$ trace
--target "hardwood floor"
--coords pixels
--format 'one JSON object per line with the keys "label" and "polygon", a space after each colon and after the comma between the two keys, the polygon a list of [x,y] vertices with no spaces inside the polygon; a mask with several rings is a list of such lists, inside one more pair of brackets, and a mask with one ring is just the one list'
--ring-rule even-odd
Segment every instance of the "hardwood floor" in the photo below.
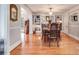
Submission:
{"label": "hardwood floor", "polygon": [[[25,42],[24,42],[17,47],[15,49],[11,51],[11,55],[60,55],[65,54],[63,55],[69,54],[67,55],[74,54],[79,54],[79,41],[77,41],[74,39],[66,35],[67,34],[62,33],[61,36],[60,47],[56,47],[55,43],[52,43],[50,48],[48,45],[48,43],[44,43],[41,39],[41,37],[42,36],[34,35],[30,37],[27,35],[26,36],[28,37]],[[26,41],[29,40],[28,42]]]}

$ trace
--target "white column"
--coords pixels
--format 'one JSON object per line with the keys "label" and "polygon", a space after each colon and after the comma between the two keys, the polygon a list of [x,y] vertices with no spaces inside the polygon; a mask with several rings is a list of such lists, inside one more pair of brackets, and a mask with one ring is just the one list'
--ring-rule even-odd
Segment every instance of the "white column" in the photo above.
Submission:
{"label": "white column", "polygon": [[8,29],[9,25],[9,21],[8,23],[9,17],[9,5],[7,4],[4,4],[0,5],[1,6],[0,15],[1,13],[0,18],[0,39],[3,39],[4,41],[4,47],[5,45],[4,50],[5,54],[9,54],[9,27]]}

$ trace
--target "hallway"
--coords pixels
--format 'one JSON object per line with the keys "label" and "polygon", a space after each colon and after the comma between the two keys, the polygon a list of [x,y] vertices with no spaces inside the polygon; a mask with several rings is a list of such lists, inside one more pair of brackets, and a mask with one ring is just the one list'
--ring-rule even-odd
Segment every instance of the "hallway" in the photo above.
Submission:
{"label": "hallway", "polygon": [[[11,55],[22,55],[20,54],[25,55],[55,55],[68,54],[79,54],[79,42],[75,40],[67,35],[63,33],[61,34],[62,40],[60,42],[60,47],[56,47],[54,42],[54,44],[52,43],[50,48],[47,43],[42,42],[40,36],[34,35],[31,37],[32,38],[32,42],[31,39],[29,42],[25,42],[25,44],[21,44],[13,50],[11,51]],[[26,36],[28,37],[28,35]],[[26,38],[28,39],[30,38],[28,38]]]}
{"label": "hallway", "polygon": [[[16,55],[29,55],[27,54],[36,55],[40,55],[38,54],[43,55],[41,54],[49,55],[53,55],[57,54],[55,55],[68,54],[79,54],[79,41],[78,43],[79,39],[79,4],[8,4],[4,5],[6,4],[1,4],[0,7],[0,40],[3,40],[4,41],[1,45],[0,49],[2,49],[4,53],[4,55],[9,55],[7,54]],[[62,32],[65,32],[61,34],[62,40],[60,42],[60,47],[56,47],[56,44],[52,42],[51,46],[50,48],[48,43],[44,43],[41,39],[41,36],[36,35],[34,34],[42,34],[44,37],[43,33],[44,35],[43,27],[45,31],[46,30],[51,33],[50,29],[54,30],[53,29],[55,28],[51,28],[54,26],[51,26],[53,23],[58,24],[60,25],[56,25],[56,30],[60,30]],[[26,36],[26,40],[25,37],[22,41],[21,39],[21,33],[23,33],[22,35],[23,35],[22,37],[24,37],[24,34],[25,33],[29,33],[29,35],[25,35]],[[57,34],[57,36],[61,36],[59,35]],[[3,45],[3,49],[1,48]],[[60,33],[60,32],[56,31],[59,33]],[[52,35],[54,33],[53,31]],[[26,22],[27,24],[24,23]],[[32,35],[33,33],[34,35]],[[66,35],[67,34],[69,35]],[[71,38],[72,37],[74,38]]]}

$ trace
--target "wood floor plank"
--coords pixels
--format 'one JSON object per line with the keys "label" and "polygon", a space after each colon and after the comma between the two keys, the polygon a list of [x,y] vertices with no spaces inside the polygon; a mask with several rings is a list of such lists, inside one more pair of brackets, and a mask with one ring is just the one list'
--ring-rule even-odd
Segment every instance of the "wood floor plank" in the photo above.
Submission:
{"label": "wood floor plank", "polygon": [[74,54],[78,55],[79,53],[79,41],[77,41],[74,39],[70,37],[63,33],[61,35],[60,47],[56,47],[56,44],[54,43],[51,44],[51,47],[48,46],[48,43],[46,43],[42,42],[41,38],[42,37],[38,35],[34,35],[30,38],[29,39],[29,35],[25,35],[28,37],[25,42],[25,43],[20,44],[20,45],[10,52],[11,55],[63,55],[61,54],[65,55],[69,54],[67,55],[73,55],[71,54],[75,55]]}

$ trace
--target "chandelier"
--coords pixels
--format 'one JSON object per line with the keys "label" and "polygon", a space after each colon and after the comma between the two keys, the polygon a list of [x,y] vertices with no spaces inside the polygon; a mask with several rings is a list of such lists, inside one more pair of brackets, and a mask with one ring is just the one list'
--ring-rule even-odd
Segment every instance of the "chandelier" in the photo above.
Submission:
{"label": "chandelier", "polygon": [[50,9],[49,14],[50,15],[52,15],[52,8],[48,8]]}

